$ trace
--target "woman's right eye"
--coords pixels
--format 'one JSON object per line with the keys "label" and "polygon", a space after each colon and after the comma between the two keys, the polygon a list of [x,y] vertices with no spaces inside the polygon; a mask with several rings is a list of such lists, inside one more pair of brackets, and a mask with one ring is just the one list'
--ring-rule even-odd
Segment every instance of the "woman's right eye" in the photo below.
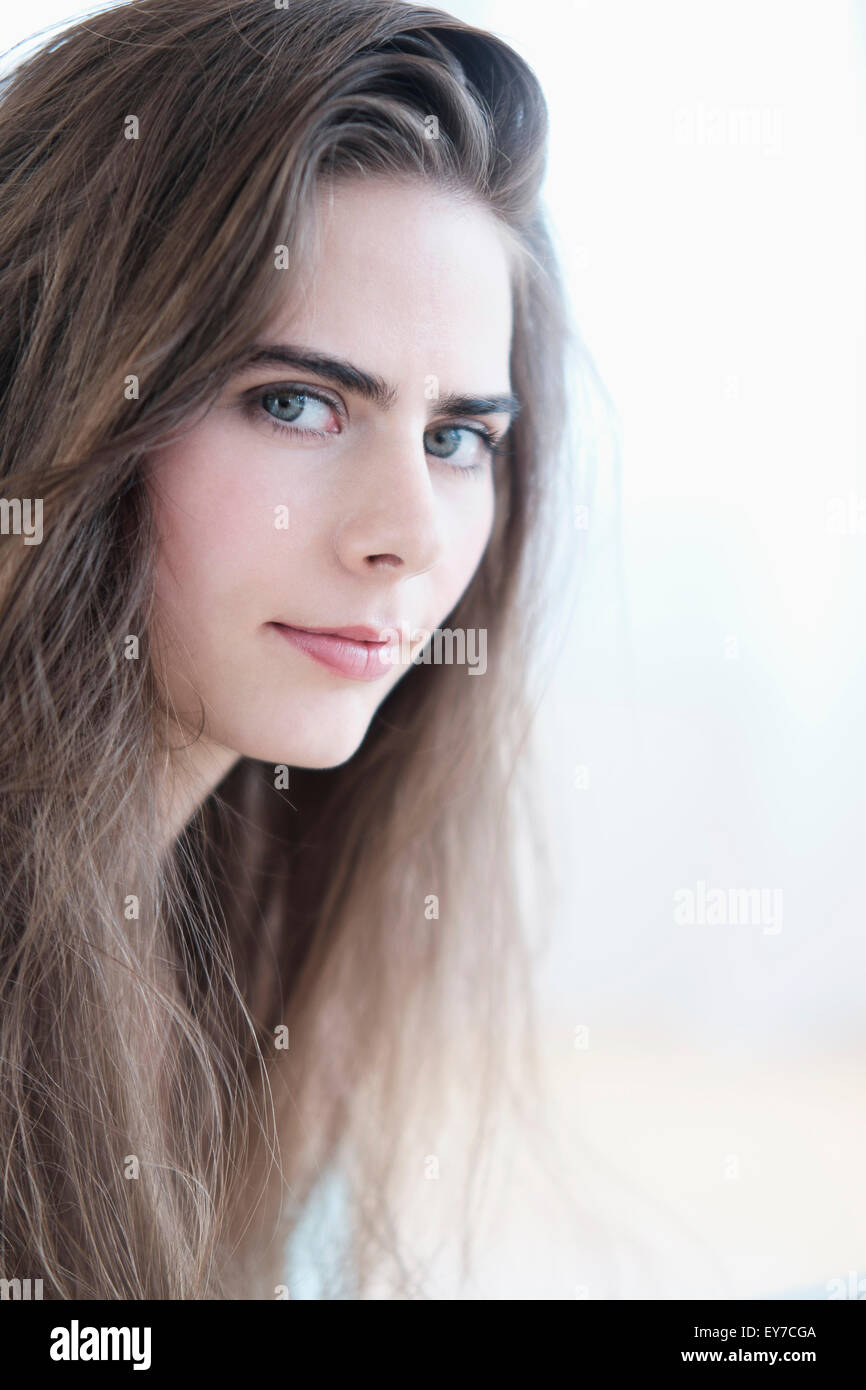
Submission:
{"label": "woman's right eye", "polygon": [[336,412],[332,404],[322,396],[303,388],[273,387],[256,393],[249,402],[250,410],[259,418],[267,414],[276,433],[322,437],[338,433],[337,429],[328,426],[329,419],[336,419]]}

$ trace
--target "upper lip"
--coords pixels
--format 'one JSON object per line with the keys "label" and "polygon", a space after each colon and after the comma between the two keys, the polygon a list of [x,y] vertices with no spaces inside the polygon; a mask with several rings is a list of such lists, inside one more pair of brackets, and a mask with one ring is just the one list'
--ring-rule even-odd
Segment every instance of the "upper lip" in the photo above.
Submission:
{"label": "upper lip", "polygon": [[281,623],[281,625],[316,634],[331,635],[348,639],[385,644],[393,638],[381,636],[383,632],[402,632],[403,625],[398,622],[390,623],[383,623],[379,627],[366,624],[352,625],[338,628],[305,626],[297,623]]}

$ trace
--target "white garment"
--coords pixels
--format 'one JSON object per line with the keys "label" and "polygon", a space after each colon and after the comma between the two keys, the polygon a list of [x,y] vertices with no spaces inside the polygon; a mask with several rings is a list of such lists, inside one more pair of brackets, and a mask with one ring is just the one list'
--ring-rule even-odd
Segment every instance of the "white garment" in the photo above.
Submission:
{"label": "white garment", "polygon": [[353,1299],[356,1295],[351,1266],[350,1213],[346,1183],[339,1171],[335,1168],[324,1173],[317,1182],[298,1223],[287,1244],[285,1266],[285,1277],[290,1299]]}

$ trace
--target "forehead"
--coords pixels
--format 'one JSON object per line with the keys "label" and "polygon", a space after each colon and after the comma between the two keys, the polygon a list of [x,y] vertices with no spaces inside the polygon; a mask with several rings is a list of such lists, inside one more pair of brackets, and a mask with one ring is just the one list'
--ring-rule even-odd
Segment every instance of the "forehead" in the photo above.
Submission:
{"label": "forehead", "polygon": [[492,212],[423,183],[360,179],[319,189],[314,249],[308,266],[293,279],[269,326],[271,338],[300,342],[357,361],[391,381],[437,375],[444,389],[506,389],[509,383],[508,368],[512,328],[511,249]]}

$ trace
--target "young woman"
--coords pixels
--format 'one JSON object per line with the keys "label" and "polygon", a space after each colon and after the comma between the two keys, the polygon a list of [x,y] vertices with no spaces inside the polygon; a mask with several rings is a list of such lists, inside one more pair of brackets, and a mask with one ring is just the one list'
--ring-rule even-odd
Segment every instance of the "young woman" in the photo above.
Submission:
{"label": "young woman", "polygon": [[[539,198],[547,138],[544,100],[530,68],[504,43],[437,10],[383,0],[255,0],[134,0],[70,28],[13,71],[0,98],[0,373],[4,527],[0,591],[2,818],[0,1274],[42,1280],[45,1298],[254,1298],[284,1296],[285,1247],[319,1181],[339,1172],[352,1225],[346,1289],[416,1296],[425,1290],[396,1231],[397,1192],[445,1224],[446,1197],[465,1201],[454,1229],[471,1235],[470,1205],[497,1080],[520,1087],[531,1053],[527,959],[512,858],[519,756],[528,721],[526,688],[562,433],[567,316]],[[441,1128],[457,1085],[471,1097],[477,1129],[462,1146]],[[13,524],[39,510],[41,539]]]}

